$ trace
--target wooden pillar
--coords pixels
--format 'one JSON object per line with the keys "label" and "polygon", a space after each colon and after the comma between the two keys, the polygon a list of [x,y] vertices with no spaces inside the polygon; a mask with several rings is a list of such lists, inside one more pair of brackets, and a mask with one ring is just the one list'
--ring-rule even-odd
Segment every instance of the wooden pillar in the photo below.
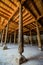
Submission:
{"label": "wooden pillar", "polygon": [[2,32],[1,30],[0,39],[0,43],[2,40]]}
{"label": "wooden pillar", "polygon": [[30,42],[32,46],[32,33],[30,29]]}
{"label": "wooden pillar", "polygon": [[1,42],[1,31],[0,33],[0,44]]}
{"label": "wooden pillar", "polygon": [[22,11],[22,5],[21,0],[20,0],[19,11],[19,28],[18,41],[18,48],[19,54],[18,58],[19,56],[18,61],[19,65],[20,64],[24,62],[25,61],[27,60],[25,58],[22,54],[24,50],[24,46],[23,37],[23,24]]}
{"label": "wooden pillar", "polygon": [[11,33],[10,35],[10,44],[11,42]]}
{"label": "wooden pillar", "polygon": [[3,42],[4,30],[2,32],[1,39],[1,43],[3,46]]}
{"label": "wooden pillar", "polygon": [[30,40],[28,35],[28,44],[30,44]]}
{"label": "wooden pillar", "polygon": [[18,34],[19,38],[18,39],[19,49],[18,49],[20,54],[22,54],[24,50],[23,43],[23,23],[22,12],[22,4],[20,2],[19,13],[19,36]]}
{"label": "wooden pillar", "polygon": [[16,32],[14,32],[14,43],[16,43]]}
{"label": "wooden pillar", "polygon": [[5,43],[6,45],[7,38],[8,28],[8,24],[6,28],[5,39]]}
{"label": "wooden pillar", "polygon": [[37,35],[38,45],[39,49],[42,49],[41,38],[39,28],[37,22],[36,23]]}
{"label": "wooden pillar", "polygon": [[7,24],[5,36],[5,40],[3,48],[4,50],[7,49],[6,40],[7,42],[7,36],[8,30],[8,26]]}
{"label": "wooden pillar", "polygon": [[3,41],[2,42],[3,32],[2,30],[1,35],[1,45]]}

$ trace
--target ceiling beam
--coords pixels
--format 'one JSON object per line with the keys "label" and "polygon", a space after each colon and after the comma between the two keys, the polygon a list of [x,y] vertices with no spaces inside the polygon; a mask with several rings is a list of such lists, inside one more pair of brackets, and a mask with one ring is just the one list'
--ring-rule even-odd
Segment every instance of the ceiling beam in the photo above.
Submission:
{"label": "ceiling beam", "polygon": [[0,10],[0,12],[10,17],[10,15],[9,14],[4,12]]}
{"label": "ceiling beam", "polygon": [[29,24],[31,20],[34,20],[35,21],[33,17],[30,18],[25,21],[25,19],[23,23],[29,22]]}
{"label": "ceiling beam", "polygon": [[18,12],[18,7],[10,18],[9,17],[8,24],[13,20],[11,19],[13,19],[15,14]]}
{"label": "ceiling beam", "polygon": [[0,7],[0,8],[6,11],[11,14],[13,13],[11,12],[5,8],[1,6]]}
{"label": "ceiling beam", "polygon": [[[28,24],[35,22],[35,21],[32,17],[32,19],[25,23],[23,23],[23,27],[27,25]],[[18,27],[15,29],[18,30]]]}
{"label": "ceiling beam", "polygon": [[9,0],[16,8],[17,6],[12,0]]}
{"label": "ceiling beam", "polygon": [[[36,2],[32,1],[35,8],[39,14],[40,16],[41,14],[37,6],[36,7]],[[38,4],[38,6],[39,6],[39,5]]]}
{"label": "ceiling beam", "polygon": [[[30,15],[27,16],[29,17],[24,18],[25,16],[23,18],[23,22],[24,21],[28,19],[29,21],[30,18],[34,18]],[[18,22],[20,20],[15,21]]]}
{"label": "ceiling beam", "polygon": [[0,22],[2,22],[1,25],[3,25],[5,21],[5,19],[2,21]]}
{"label": "ceiling beam", "polygon": [[[23,17],[23,18],[27,16],[28,14],[27,12]],[[17,20],[19,18],[19,14],[18,17],[14,20]],[[23,12],[23,14],[24,14],[24,13]]]}
{"label": "ceiling beam", "polygon": [[4,2],[5,1],[0,0],[1,3],[9,8],[13,11],[15,10],[12,8]]}
{"label": "ceiling beam", "polygon": [[[17,20],[19,17],[19,12],[17,12],[14,17],[14,20]],[[26,8],[22,9],[23,15],[25,13],[25,9]],[[17,16],[17,14],[18,14],[18,15]],[[18,17],[15,17],[16,16]]]}
{"label": "ceiling beam", "polygon": [[1,16],[7,20],[9,19],[5,14],[4,16],[1,12],[0,15]]}

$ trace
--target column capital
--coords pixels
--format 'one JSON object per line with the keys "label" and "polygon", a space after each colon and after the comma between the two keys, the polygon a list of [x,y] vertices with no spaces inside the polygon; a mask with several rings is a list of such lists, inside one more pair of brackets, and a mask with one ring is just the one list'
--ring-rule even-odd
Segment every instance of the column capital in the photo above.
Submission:
{"label": "column capital", "polygon": [[16,0],[18,1],[22,4],[27,0]]}

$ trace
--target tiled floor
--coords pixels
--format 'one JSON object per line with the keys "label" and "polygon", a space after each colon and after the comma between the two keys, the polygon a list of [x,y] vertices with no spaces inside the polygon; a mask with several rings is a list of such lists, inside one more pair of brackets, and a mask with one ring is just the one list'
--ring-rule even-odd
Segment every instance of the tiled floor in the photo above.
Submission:
{"label": "tiled floor", "polygon": [[[21,65],[43,65],[43,51],[40,51],[37,46],[25,45],[24,49],[24,53],[22,54],[29,60]],[[7,47],[10,49],[4,50],[3,51],[3,47],[0,46],[0,65],[18,65],[17,61],[16,63],[16,59],[18,56],[18,45],[11,45],[13,44],[9,45],[11,44],[7,45]]]}

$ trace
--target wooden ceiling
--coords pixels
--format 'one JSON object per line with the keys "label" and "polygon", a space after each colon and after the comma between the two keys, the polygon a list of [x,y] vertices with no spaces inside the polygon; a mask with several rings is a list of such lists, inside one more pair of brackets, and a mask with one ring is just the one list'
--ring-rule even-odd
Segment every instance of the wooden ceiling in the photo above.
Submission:
{"label": "wooden ceiling", "polygon": [[[4,29],[5,29],[9,21],[9,28],[8,33],[11,34],[13,32],[18,31],[19,17],[19,1],[15,0],[0,0],[0,32]],[[23,15],[23,32],[26,33],[31,30],[34,30],[36,33],[36,21],[40,18],[42,18],[43,18],[43,4],[43,0],[23,0],[26,2],[23,2],[23,7],[22,11]],[[43,32],[43,26],[41,24],[43,23],[43,20],[43,19],[42,19],[42,23],[40,22],[38,22],[38,24],[41,32],[42,30]]]}

